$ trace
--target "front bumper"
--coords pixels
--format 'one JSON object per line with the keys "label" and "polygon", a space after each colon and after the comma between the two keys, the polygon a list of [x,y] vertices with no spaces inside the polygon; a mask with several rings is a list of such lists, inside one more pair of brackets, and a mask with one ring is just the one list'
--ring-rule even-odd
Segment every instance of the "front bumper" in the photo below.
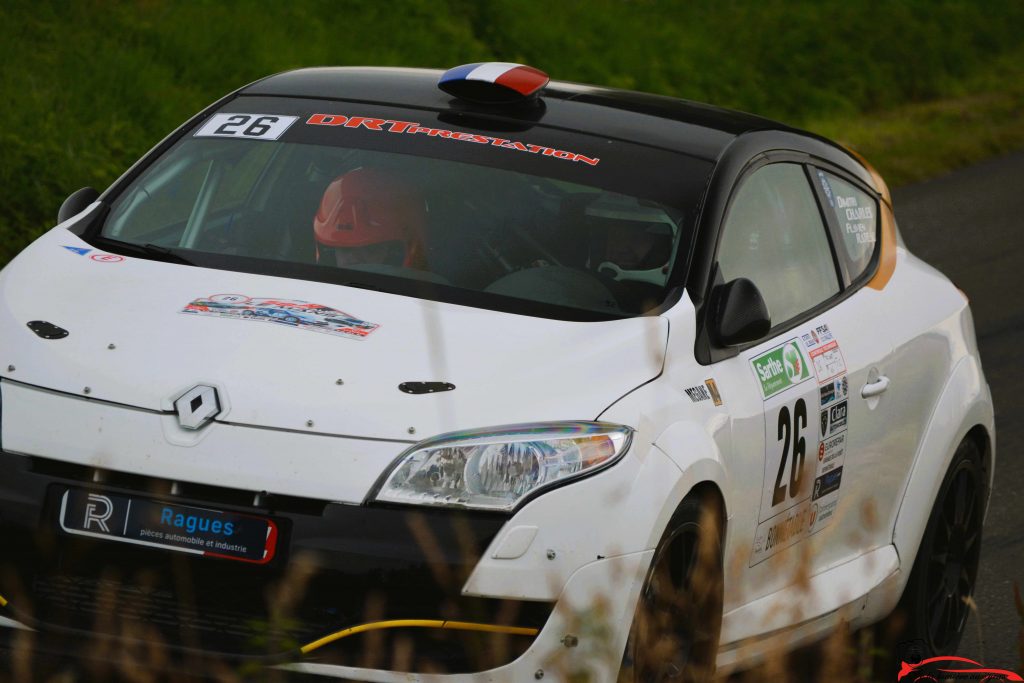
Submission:
{"label": "front bumper", "polygon": [[[299,662],[331,667],[387,668],[399,652],[399,671],[475,672],[507,665],[528,650],[551,614],[553,603],[463,596],[460,589],[507,518],[501,515],[444,510],[345,505],[282,496],[254,499],[253,493],[217,487],[184,485],[157,479],[106,472],[100,476],[90,467],[0,452],[0,535],[4,550],[0,558],[0,593],[7,602],[0,615],[35,628],[38,650],[88,657],[120,657],[126,648],[159,648],[175,668],[184,660],[264,664]],[[266,516],[279,521],[282,538],[276,558],[262,566],[65,534],[58,524],[59,498],[71,487]],[[301,647],[352,626],[398,620],[456,621],[493,627],[463,630],[425,626],[365,630],[303,652]]]}
{"label": "front bumper", "polygon": [[[630,454],[613,467],[539,496],[509,517],[500,514],[364,504],[369,468],[353,466],[392,457],[393,444],[344,440],[215,424],[185,444],[163,416],[4,383],[3,444],[14,453],[0,453],[0,589],[12,604],[0,610],[0,649],[9,615],[38,629],[32,636],[37,650],[99,659],[135,651],[144,662],[152,642],[174,655],[167,665],[179,672],[191,662],[203,674],[206,660],[251,666],[273,665],[360,681],[457,680],[527,680],[544,669],[547,681],[560,679],[554,671],[587,672],[592,682],[615,680],[639,592],[655,545],[677,502],[692,485],[663,453],[635,441]],[[151,500],[273,517],[283,530],[277,558],[263,567],[68,535],[58,527],[56,504],[68,487],[147,497]],[[425,628],[363,631],[303,655],[300,646],[354,625],[395,619],[453,620],[541,630],[536,636]],[[229,482],[232,488],[172,482],[178,476],[194,481]],[[343,504],[324,500],[334,488],[344,491]],[[60,415],[60,420],[40,421],[32,415]]]}

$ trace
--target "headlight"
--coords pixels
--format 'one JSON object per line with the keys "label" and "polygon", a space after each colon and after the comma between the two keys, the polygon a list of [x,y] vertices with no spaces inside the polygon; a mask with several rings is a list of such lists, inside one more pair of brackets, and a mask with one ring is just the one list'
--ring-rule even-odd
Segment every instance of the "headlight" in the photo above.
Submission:
{"label": "headlight", "polygon": [[612,464],[627,451],[633,432],[629,427],[597,422],[560,422],[517,426],[444,435],[418,444],[398,458],[376,493],[375,500],[385,502],[509,511],[530,495],[556,484],[597,471]]}

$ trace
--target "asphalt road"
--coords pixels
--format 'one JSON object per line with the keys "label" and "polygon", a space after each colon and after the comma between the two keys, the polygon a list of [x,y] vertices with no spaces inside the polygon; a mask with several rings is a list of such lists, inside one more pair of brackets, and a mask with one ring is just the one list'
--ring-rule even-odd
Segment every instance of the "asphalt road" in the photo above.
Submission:
{"label": "asphalt road", "polygon": [[994,667],[1021,670],[1024,653],[1017,650],[1023,622],[1014,609],[1013,585],[1016,581],[1024,592],[1024,427],[1021,416],[1024,411],[1024,150],[893,192],[896,217],[908,249],[945,273],[970,299],[985,373],[994,397],[996,416],[996,454],[995,481],[984,531],[980,572],[976,592],[977,612],[970,617],[958,654]]}

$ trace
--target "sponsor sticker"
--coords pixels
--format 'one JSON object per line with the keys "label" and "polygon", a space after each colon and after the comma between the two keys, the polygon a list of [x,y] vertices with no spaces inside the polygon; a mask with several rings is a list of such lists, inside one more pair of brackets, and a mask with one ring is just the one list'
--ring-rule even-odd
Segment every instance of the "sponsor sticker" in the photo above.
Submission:
{"label": "sponsor sticker", "polygon": [[416,122],[337,114],[315,113],[305,121],[305,125],[330,126],[352,129],[361,129],[392,134],[422,135],[442,140],[484,145],[593,166],[597,166],[601,162],[599,158],[565,150],[559,150],[540,145],[491,136],[424,126]]}
{"label": "sponsor sticker", "polygon": [[835,201],[831,187],[824,173],[818,169],[817,174],[822,188],[831,207],[835,208]]}
{"label": "sponsor sticker", "polygon": [[822,410],[820,415],[821,425],[821,437],[824,438],[845,430],[847,426],[847,418],[848,402],[844,400],[834,405],[829,406]]}
{"label": "sponsor sticker", "polygon": [[811,377],[806,355],[800,344],[798,339],[794,338],[782,345],[766,352],[752,359],[751,364],[754,372],[760,384],[762,395],[766,399],[800,383]]}
{"label": "sponsor sticker", "polygon": [[813,334],[818,337],[820,343],[830,342],[834,340],[834,337],[827,324],[823,324],[814,328]]}
{"label": "sponsor sticker", "polygon": [[88,257],[94,261],[104,263],[116,263],[125,261],[125,257],[120,255],[112,254],[93,254]]}
{"label": "sponsor sticker", "polygon": [[269,563],[275,555],[278,536],[278,525],[270,518],[225,512],[164,502],[137,497],[94,492],[80,489],[67,489],[61,499],[59,523],[63,532],[109,541],[160,548],[189,554],[261,564]]}
{"label": "sponsor sticker", "polygon": [[88,255],[91,260],[102,263],[118,263],[126,260],[125,256],[100,252],[94,253],[92,248],[88,248],[66,245],[60,245],[65,249],[77,255],[82,256]]}
{"label": "sponsor sticker", "polygon": [[755,533],[755,537],[750,567],[757,564],[806,537],[810,529],[812,508],[809,500],[801,504],[779,514],[758,525]]}
{"label": "sponsor sticker", "polygon": [[841,221],[845,216],[844,231],[847,236],[853,236],[857,244],[873,244],[876,240],[874,232],[874,211],[872,206],[859,206],[856,195],[842,196],[837,194],[835,206],[837,210],[837,216]]}
{"label": "sponsor sticker", "polygon": [[[765,465],[761,503],[750,567],[828,526],[837,508],[846,448],[848,382],[845,363],[839,344],[828,325],[823,323],[800,331],[799,336],[752,359],[752,368],[760,384],[765,408]],[[786,391],[812,377],[817,380],[791,392]]]}
{"label": "sponsor sticker", "polygon": [[705,384],[712,397],[713,402],[716,407],[724,405],[715,380],[713,378],[705,379]]}
{"label": "sponsor sticker", "polygon": [[821,406],[823,407],[836,400],[845,400],[848,396],[848,380],[846,374],[835,378],[823,385],[819,387]]}
{"label": "sponsor sticker", "polygon": [[837,342],[833,340],[809,351],[814,367],[819,383],[823,383],[838,376],[846,371],[845,362]]}
{"label": "sponsor sticker", "polygon": [[270,298],[256,298],[241,294],[216,294],[211,296],[195,299],[184,307],[180,313],[279,324],[306,330],[353,339],[363,339],[376,330],[380,325],[362,320],[342,311],[324,305],[297,300]]}
{"label": "sponsor sticker", "polygon": [[828,525],[834,514],[838,504],[837,498],[828,502],[822,501],[812,503],[810,525],[811,534]]}
{"label": "sponsor sticker", "polygon": [[812,497],[812,500],[816,500],[836,491],[840,488],[843,467],[838,467],[815,479]]}
{"label": "sponsor sticker", "polygon": [[235,113],[222,113],[214,115],[195,133],[194,137],[225,137],[241,139],[262,140],[277,140],[299,117],[293,116]]}
{"label": "sponsor sticker", "polygon": [[694,403],[711,400],[711,395],[705,385],[698,385],[696,386],[684,389],[685,392]]}
{"label": "sponsor sticker", "polygon": [[832,470],[837,467],[841,467],[845,457],[846,435],[845,431],[833,436],[825,439],[820,442],[818,452],[818,467],[817,472],[819,476]]}

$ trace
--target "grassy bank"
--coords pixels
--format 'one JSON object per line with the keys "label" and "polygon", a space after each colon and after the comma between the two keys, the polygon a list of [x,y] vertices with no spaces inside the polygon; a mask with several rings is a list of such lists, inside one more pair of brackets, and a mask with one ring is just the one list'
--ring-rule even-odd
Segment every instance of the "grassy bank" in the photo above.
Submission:
{"label": "grassy bank", "polygon": [[194,111],[233,88],[270,73],[300,66],[370,64],[442,67],[490,59],[525,62],[542,67],[557,78],[652,91],[756,112],[842,139],[863,151],[895,185],[1024,144],[1021,110],[1024,106],[1024,3],[1014,0],[983,3],[908,0],[883,4],[868,2],[674,2],[650,0],[533,1],[411,0],[383,3],[325,0],[277,5],[226,0],[222,2],[34,2],[7,0],[0,7],[0,184],[5,190],[0,207],[0,263],[52,223],[58,205],[69,192],[86,184],[103,188],[143,152]]}
{"label": "grassy bank", "polygon": [[879,111],[804,120],[805,127],[854,147],[877,166],[893,187],[925,179],[1012,150],[1024,148],[1024,50],[1018,50],[993,61],[985,72],[955,85],[947,94],[922,101],[913,101]]}

